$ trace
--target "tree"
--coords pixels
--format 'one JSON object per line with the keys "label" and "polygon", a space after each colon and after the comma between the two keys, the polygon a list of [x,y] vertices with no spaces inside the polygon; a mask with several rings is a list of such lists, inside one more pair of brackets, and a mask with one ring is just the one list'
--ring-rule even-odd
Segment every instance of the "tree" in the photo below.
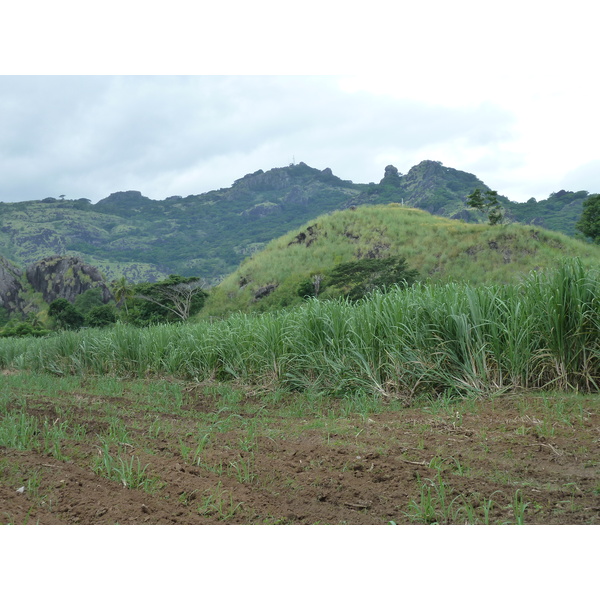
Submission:
{"label": "tree", "polygon": [[376,289],[382,289],[396,285],[403,287],[412,285],[418,275],[417,271],[408,267],[405,259],[397,256],[393,256],[385,259],[364,259],[343,263],[334,268],[327,279],[327,286],[334,286],[340,288],[348,299],[356,301]]}
{"label": "tree", "polygon": [[58,329],[77,329],[83,326],[85,319],[83,315],[69,302],[63,298],[58,298],[51,303],[48,310],[48,316],[53,318]]}
{"label": "tree", "polygon": [[490,226],[496,225],[502,222],[503,218],[503,214],[497,192],[493,190],[487,190],[484,195],[478,187],[471,194],[467,196],[467,206],[474,208],[487,215]]}
{"label": "tree", "polygon": [[324,279],[324,275],[320,273],[317,273],[312,275],[310,279],[303,281],[299,286],[297,292],[299,296],[303,298],[312,297],[318,297],[321,290],[322,283]]}
{"label": "tree", "polygon": [[600,194],[592,194],[583,203],[583,211],[580,219],[575,227],[587,237],[591,238],[594,242],[600,244]]}
{"label": "tree", "polygon": [[102,297],[102,290],[98,287],[94,287],[88,289],[76,297],[73,304],[78,311],[85,316],[94,308],[101,306],[104,304]]}
{"label": "tree", "polygon": [[134,320],[141,323],[168,321],[175,317],[185,322],[191,315],[201,309],[208,294],[203,288],[203,282],[197,277],[184,277],[177,275],[171,275],[166,280],[155,283],[145,283],[134,286],[134,297],[137,302],[137,313]]}
{"label": "tree", "polygon": [[318,281],[313,278],[300,284],[297,293],[303,297],[315,296],[321,291],[327,288],[331,295],[342,295],[353,301],[358,300],[376,289],[384,289],[396,285],[402,287],[412,285],[418,275],[417,271],[408,267],[405,259],[397,256],[393,256],[385,259],[367,258],[340,264],[327,274],[318,276]]}
{"label": "tree", "polygon": [[104,327],[116,322],[116,317],[114,305],[103,305],[94,307],[93,307],[86,316],[86,323],[91,327]]}
{"label": "tree", "polygon": [[124,305],[125,311],[128,315],[128,306],[127,301],[132,299],[134,296],[134,292],[132,286],[128,282],[125,276],[122,276],[121,278],[113,282],[112,289],[115,300],[118,306]]}

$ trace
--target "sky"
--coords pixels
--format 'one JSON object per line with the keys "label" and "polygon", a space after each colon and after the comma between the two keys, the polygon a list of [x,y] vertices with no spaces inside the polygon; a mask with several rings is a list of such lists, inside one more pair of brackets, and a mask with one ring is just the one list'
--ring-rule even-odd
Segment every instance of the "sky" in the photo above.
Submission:
{"label": "sky", "polygon": [[59,0],[58,5],[37,4],[34,22],[30,5],[11,9],[14,28],[6,27],[0,45],[0,184],[0,201],[9,202],[57,197],[101,199],[116,191],[137,190],[154,199],[195,194],[228,187],[245,174],[301,162],[357,183],[379,182],[390,163],[404,173],[423,160],[437,160],[449,167],[473,173],[488,186],[515,201],[540,200],[561,189],[600,192],[600,120],[597,114],[595,16],[591,2],[508,2],[493,4],[469,1],[398,4],[375,0],[357,10],[324,0],[285,5],[280,2],[230,3],[194,11],[182,0],[164,4],[107,1],[104,11],[84,13],[80,3]]}

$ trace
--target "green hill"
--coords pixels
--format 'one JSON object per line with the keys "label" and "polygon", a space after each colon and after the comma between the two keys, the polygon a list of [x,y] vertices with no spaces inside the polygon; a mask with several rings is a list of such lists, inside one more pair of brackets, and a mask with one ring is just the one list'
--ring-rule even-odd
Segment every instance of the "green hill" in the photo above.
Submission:
{"label": "green hill", "polygon": [[334,213],[317,219],[273,241],[262,251],[252,256],[215,288],[201,315],[219,316],[234,311],[261,311],[294,305],[302,301],[297,292],[300,284],[313,276],[328,272],[339,264],[364,258],[382,258],[400,256],[406,259],[409,268],[418,270],[420,281],[442,282],[454,280],[475,283],[515,283],[528,272],[554,266],[562,258],[579,256],[584,265],[600,265],[600,247],[588,244],[558,233],[531,226],[516,224],[494,226],[475,224],[434,216],[424,211],[395,204],[359,207]]}

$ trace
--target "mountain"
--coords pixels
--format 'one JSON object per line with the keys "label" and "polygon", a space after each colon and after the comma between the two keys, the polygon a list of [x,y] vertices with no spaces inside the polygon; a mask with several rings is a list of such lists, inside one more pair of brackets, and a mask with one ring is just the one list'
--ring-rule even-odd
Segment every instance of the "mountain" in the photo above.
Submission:
{"label": "mountain", "polygon": [[272,239],[316,216],[339,208],[350,198],[357,195],[365,186],[342,180],[332,174],[330,169],[318,170],[302,164],[256,172],[239,179],[229,188],[186,197],[173,196],[156,202],[136,191],[118,192],[92,205],[87,199],[71,200],[48,198],[43,200],[15,203],[0,203],[0,254],[23,266],[49,255],[76,254],[102,270],[109,280],[124,274],[130,281],[153,281],[172,273],[201,276],[210,281],[217,280],[237,267],[242,260]]}
{"label": "mountain", "polygon": [[579,257],[584,265],[600,268],[600,247],[571,238],[563,234],[520,224],[497,226],[470,223],[434,216],[424,211],[395,204],[371,206],[361,206],[321,217],[273,241],[264,249],[248,259],[235,271],[214,288],[201,314],[205,316],[221,316],[235,311],[258,312],[292,306],[303,301],[298,292],[303,284],[326,276],[338,265],[363,259],[405,258],[408,268],[417,270],[419,280],[432,282],[467,281],[474,284],[487,283],[515,283],[531,271],[553,267],[565,257]]}
{"label": "mountain", "polygon": [[[474,175],[444,166],[437,161],[422,161],[403,176],[393,165],[387,165],[380,183],[358,184],[335,176],[329,168],[319,170],[302,163],[249,174],[235,181],[231,187],[186,197],[172,196],[160,201],[143,196],[139,191],[116,192],[94,204],[84,198],[73,200],[51,198],[35,201],[0,204],[0,255],[23,267],[52,255],[74,255],[95,266],[111,281],[124,274],[130,282],[154,281],[175,273],[186,276],[199,276],[214,284],[236,269],[242,261],[264,247],[267,243],[310,220],[333,211],[360,205],[398,203],[422,209],[436,215],[472,222],[483,222],[483,215],[466,206],[465,199],[477,186],[483,190],[490,189]],[[573,235],[587,192],[566,192],[562,190],[546,200],[517,204],[503,197],[499,198],[509,220],[535,224]]]}
{"label": "mountain", "polygon": [[491,189],[474,175],[444,166],[438,161],[426,160],[411,168],[407,174],[403,176],[392,164],[386,167],[384,176],[378,185],[370,184],[369,189],[358,197],[354,204],[386,204],[393,202],[424,210],[434,215],[464,220],[470,222],[478,222],[483,220],[482,216],[467,207],[465,203],[466,197],[477,188],[484,190]]}

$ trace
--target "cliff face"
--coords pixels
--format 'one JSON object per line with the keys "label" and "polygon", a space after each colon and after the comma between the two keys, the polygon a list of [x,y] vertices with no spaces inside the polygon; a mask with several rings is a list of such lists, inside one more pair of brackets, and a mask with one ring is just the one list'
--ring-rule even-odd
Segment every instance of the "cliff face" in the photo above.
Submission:
{"label": "cliff face", "polygon": [[22,276],[22,271],[8,262],[2,257],[0,257],[0,306],[6,309],[9,314],[22,311],[24,304],[21,294],[23,287],[20,280]]}
{"label": "cliff face", "polygon": [[112,295],[99,271],[94,267],[86,264],[77,257],[55,256],[41,260],[29,266],[26,272],[27,280],[36,292],[40,292],[45,302],[50,303],[58,298],[64,298],[73,303],[76,297],[91,288],[98,287],[102,292],[102,298],[105,303],[112,299]]}

